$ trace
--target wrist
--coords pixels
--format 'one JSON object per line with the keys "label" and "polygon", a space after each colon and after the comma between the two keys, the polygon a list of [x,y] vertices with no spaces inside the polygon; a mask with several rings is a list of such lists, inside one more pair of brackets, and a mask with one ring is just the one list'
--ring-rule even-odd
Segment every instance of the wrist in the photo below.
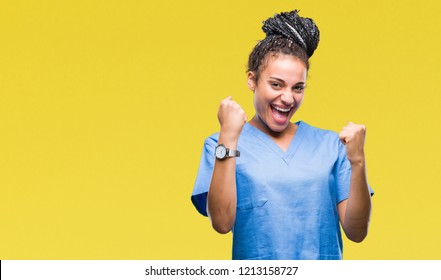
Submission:
{"label": "wrist", "polygon": [[365,159],[363,158],[359,158],[361,159],[358,159],[350,161],[351,168],[354,169],[364,169],[366,164],[365,163]]}
{"label": "wrist", "polygon": [[226,132],[221,130],[220,134],[219,135],[218,143],[221,144],[225,145],[228,148],[232,149],[236,149],[239,137],[239,135],[236,135],[233,133]]}

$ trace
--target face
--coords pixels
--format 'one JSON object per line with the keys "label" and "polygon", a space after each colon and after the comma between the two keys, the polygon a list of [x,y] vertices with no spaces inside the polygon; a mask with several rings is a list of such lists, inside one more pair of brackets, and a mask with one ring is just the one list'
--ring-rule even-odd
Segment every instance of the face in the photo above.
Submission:
{"label": "face", "polygon": [[248,86],[254,93],[254,103],[256,114],[251,123],[261,130],[269,134],[284,132],[289,127],[291,118],[301,105],[303,99],[306,82],[307,70],[305,64],[299,59],[290,55],[279,54],[275,57],[269,59],[265,68],[261,73],[257,84],[254,80],[255,75],[252,71],[248,73]]}

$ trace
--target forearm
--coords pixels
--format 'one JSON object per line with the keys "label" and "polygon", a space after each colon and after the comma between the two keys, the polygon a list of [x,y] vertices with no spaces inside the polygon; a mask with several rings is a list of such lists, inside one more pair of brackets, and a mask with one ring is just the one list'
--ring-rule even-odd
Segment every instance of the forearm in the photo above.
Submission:
{"label": "forearm", "polygon": [[367,235],[371,211],[371,197],[367,182],[366,167],[365,161],[363,160],[351,165],[352,170],[351,175],[349,197],[347,201],[344,218],[342,222],[342,226],[348,238],[356,242],[361,242]]}
{"label": "forearm", "polygon": [[[207,200],[207,206],[208,214],[211,220],[212,225],[215,230],[220,233],[226,233],[230,231],[234,224],[236,213],[236,158],[225,158],[227,159],[220,160],[216,159]],[[221,132],[218,143],[226,146],[232,149],[236,149],[237,145],[237,139],[228,137]]]}

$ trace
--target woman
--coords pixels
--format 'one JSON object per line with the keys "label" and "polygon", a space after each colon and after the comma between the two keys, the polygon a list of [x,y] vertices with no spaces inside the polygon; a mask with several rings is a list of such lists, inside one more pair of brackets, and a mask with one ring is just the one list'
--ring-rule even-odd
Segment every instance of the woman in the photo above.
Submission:
{"label": "woman", "polygon": [[248,87],[254,94],[255,116],[247,123],[247,115],[230,96],[222,101],[218,111],[220,131],[206,139],[192,198],[193,203],[200,213],[210,217],[213,228],[222,234],[233,230],[233,259],[342,259],[342,244],[340,224],[349,240],[360,242],[367,236],[371,207],[371,190],[367,182],[364,149],[365,129],[363,125],[350,123],[338,134],[331,131],[316,128],[301,121],[292,124],[290,120],[303,101],[309,60],[319,43],[319,31],[313,20],[300,17],[296,11],[278,14],[264,22],[263,29],[267,36],[256,45],[249,57],[248,70]]}

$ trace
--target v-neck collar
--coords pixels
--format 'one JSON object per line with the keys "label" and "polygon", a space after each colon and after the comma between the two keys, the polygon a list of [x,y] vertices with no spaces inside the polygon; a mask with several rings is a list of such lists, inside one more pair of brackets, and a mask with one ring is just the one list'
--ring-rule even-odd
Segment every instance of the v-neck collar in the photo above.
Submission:
{"label": "v-neck collar", "polygon": [[248,123],[245,124],[245,128],[257,138],[270,148],[273,152],[284,160],[287,165],[288,165],[290,161],[293,157],[297,151],[304,137],[305,131],[304,131],[307,124],[301,121],[295,123],[297,126],[297,130],[286,151],[283,151],[277,143],[268,135],[252,125]]}

